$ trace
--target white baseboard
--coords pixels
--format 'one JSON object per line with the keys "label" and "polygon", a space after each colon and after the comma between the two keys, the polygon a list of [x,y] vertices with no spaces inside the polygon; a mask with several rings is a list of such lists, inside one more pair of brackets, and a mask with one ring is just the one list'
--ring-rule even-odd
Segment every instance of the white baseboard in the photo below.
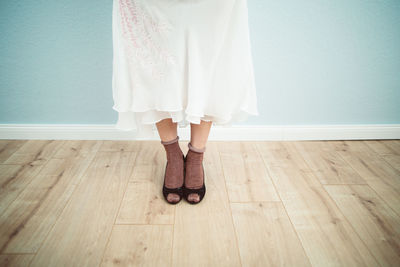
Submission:
{"label": "white baseboard", "polygon": [[[261,141],[278,140],[355,140],[378,139],[400,139],[400,124],[369,124],[365,125],[293,125],[283,126],[279,125],[255,126],[238,126],[234,125],[229,127],[219,126],[213,126],[210,132],[209,140],[224,140],[228,141],[241,140],[257,140]],[[63,124],[0,124],[0,139],[22,139],[73,140],[159,140],[159,136],[157,131],[153,131],[153,135],[146,138],[137,138],[134,133],[129,131],[122,131],[115,129],[113,125]],[[178,127],[178,134],[181,140],[190,140],[190,126],[184,128]]]}

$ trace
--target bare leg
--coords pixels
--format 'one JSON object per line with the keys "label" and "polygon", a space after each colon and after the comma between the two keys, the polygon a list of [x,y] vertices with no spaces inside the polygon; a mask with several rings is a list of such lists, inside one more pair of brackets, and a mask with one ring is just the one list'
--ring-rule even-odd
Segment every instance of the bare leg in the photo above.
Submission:
{"label": "bare leg", "polygon": [[[188,175],[184,185],[188,188],[200,188],[203,183],[203,179],[201,178],[203,173],[202,167],[203,153],[192,153],[189,149],[189,153],[191,153],[190,158],[187,162],[187,166],[193,169],[189,172],[194,175]],[[212,121],[204,121],[202,119],[200,124],[191,124],[191,137],[190,144],[196,149],[200,150],[204,150],[207,142],[210,130],[212,125]],[[198,194],[193,193],[188,195],[188,200],[197,202],[201,199]]]}
{"label": "bare leg", "polygon": [[177,123],[173,123],[171,118],[166,119],[159,121],[161,122],[156,123],[156,124],[160,138],[163,141],[169,141],[177,137]]}
{"label": "bare leg", "polygon": [[[163,144],[166,152],[168,163],[165,175],[165,186],[168,188],[176,188],[182,185],[184,180],[183,173],[184,163],[183,159],[183,155],[184,155],[179,146],[179,142],[173,140],[177,138],[177,123],[173,123],[172,119],[168,118],[161,121],[156,124],[161,141]],[[180,198],[178,194],[172,193],[168,193],[167,198],[168,202],[177,202]],[[165,144],[169,142],[169,144]],[[172,143],[170,141],[174,142]]]}
{"label": "bare leg", "polygon": [[191,128],[191,142],[190,140],[191,145],[195,147],[196,148],[202,148],[206,145],[211,127],[212,126],[212,122],[204,121],[202,119],[200,124],[190,124]]}

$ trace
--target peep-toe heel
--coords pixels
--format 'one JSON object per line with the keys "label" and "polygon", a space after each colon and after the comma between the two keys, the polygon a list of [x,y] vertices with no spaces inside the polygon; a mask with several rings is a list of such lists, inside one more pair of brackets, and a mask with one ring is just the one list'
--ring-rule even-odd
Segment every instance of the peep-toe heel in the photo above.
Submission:
{"label": "peep-toe heel", "polygon": [[[164,176],[164,180],[162,192],[165,199],[169,204],[176,204],[180,202],[182,200],[183,196],[184,191],[183,193],[184,181],[182,185],[182,186],[175,188],[167,188],[165,185],[165,173]],[[169,193],[174,193],[179,195],[179,200],[175,202],[170,202],[167,197]],[[167,162],[165,170],[166,170],[167,166],[168,166],[168,162]],[[185,157],[183,154],[183,158],[185,161]]]}
{"label": "peep-toe heel", "polygon": [[[204,197],[205,193],[206,193],[205,178],[204,165],[202,165],[203,171],[203,184],[201,188],[191,189],[186,187],[184,183],[183,186],[183,195],[186,201],[191,204],[197,204],[201,202]],[[199,196],[199,201],[190,201],[188,198],[189,195],[193,193],[198,194]],[[185,157],[185,161],[186,163],[186,159]]]}

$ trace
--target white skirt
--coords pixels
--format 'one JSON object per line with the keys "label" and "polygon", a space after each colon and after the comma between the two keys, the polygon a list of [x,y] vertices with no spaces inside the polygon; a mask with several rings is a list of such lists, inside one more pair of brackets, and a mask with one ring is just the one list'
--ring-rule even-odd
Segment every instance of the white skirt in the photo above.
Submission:
{"label": "white skirt", "polygon": [[118,120],[115,125],[117,129],[131,131],[144,136],[151,135],[156,128],[155,123],[169,117],[181,127],[185,127],[190,123],[200,124],[200,120],[211,121],[213,125],[232,125],[232,123],[245,121],[249,115],[259,115],[258,111],[248,24],[247,0],[114,0],[112,21],[113,41],[113,65],[112,84],[114,105],[113,109],[118,112]]}

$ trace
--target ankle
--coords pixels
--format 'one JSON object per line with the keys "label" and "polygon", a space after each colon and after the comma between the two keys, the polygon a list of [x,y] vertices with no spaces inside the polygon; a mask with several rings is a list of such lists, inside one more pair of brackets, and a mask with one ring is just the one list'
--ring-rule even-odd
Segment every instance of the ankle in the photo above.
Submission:
{"label": "ankle", "polygon": [[179,136],[177,135],[176,137],[170,140],[161,140],[161,144],[166,145],[172,144],[179,141]]}
{"label": "ankle", "polygon": [[201,153],[205,152],[206,146],[200,147],[194,146],[190,141],[188,144],[189,149],[195,152],[200,153]]}
{"label": "ankle", "polygon": [[177,137],[171,140],[165,141],[161,140],[161,143],[164,147],[166,152],[166,156],[168,161],[173,162],[183,160],[184,154],[180,147],[179,142],[179,136],[177,136]]}

